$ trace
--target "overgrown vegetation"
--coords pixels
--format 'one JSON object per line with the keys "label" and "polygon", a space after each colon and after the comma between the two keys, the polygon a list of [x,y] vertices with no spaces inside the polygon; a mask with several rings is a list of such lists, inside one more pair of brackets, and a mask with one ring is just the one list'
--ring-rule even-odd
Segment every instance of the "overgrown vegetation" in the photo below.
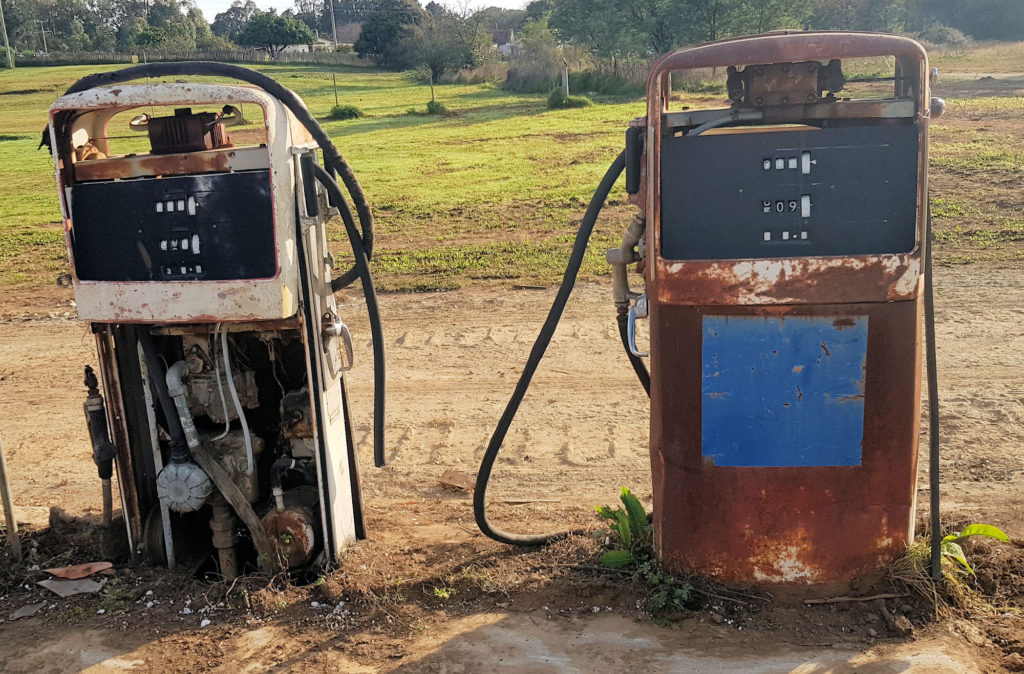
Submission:
{"label": "overgrown vegetation", "polygon": [[585,96],[568,95],[561,89],[554,89],[549,94],[547,100],[547,108],[552,109],[583,108],[593,105],[593,102]]}
{"label": "overgrown vegetation", "polygon": [[623,487],[620,495],[621,507],[596,506],[597,515],[609,522],[609,535],[605,545],[612,548],[600,557],[601,563],[607,567],[630,571],[634,579],[646,585],[649,591],[646,600],[646,608],[659,622],[685,610],[692,600],[693,587],[688,581],[666,573],[653,551],[652,529],[644,507],[628,488]]}
{"label": "overgrown vegetation", "polygon": [[973,537],[981,537],[1003,542],[1009,542],[1007,535],[997,527],[986,524],[969,524],[960,531],[954,531],[944,535],[940,543],[941,559],[941,579],[937,581],[932,577],[931,560],[931,536],[919,537],[910,544],[906,552],[892,567],[892,577],[931,604],[937,617],[947,615],[953,610],[984,610],[990,607],[977,588],[975,571],[968,559],[962,546],[963,542]]}
{"label": "overgrown vegetation", "polygon": [[332,106],[329,117],[334,120],[344,120],[355,119],[363,117],[365,113],[356,106],[348,104]]}

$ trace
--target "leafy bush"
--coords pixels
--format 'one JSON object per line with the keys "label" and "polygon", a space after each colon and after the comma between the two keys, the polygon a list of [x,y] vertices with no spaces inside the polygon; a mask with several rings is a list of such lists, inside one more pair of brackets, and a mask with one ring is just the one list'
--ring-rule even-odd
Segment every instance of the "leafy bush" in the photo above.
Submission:
{"label": "leafy bush", "polygon": [[547,101],[547,107],[550,109],[581,108],[593,105],[593,102],[588,98],[584,96],[580,96],[566,95],[562,89],[553,89],[549,95]]}
{"label": "leafy bush", "polygon": [[923,40],[942,47],[948,47],[957,50],[965,50],[970,48],[973,43],[972,39],[961,31],[952,27],[940,24],[934,24],[920,33],[919,37]]}
{"label": "leafy bush", "polygon": [[329,114],[330,119],[337,120],[345,120],[359,118],[364,116],[364,112],[354,105],[348,104],[333,106]]}
{"label": "leafy bush", "polygon": [[440,101],[432,100],[427,103],[426,108],[427,114],[432,115],[442,115],[448,112],[447,108]]}
{"label": "leafy bush", "polygon": [[690,583],[665,572],[653,553],[653,532],[644,507],[628,488],[623,487],[620,496],[623,505],[613,508],[606,506],[596,506],[596,510],[601,518],[609,521],[610,535],[607,544],[613,548],[600,557],[600,563],[606,567],[630,570],[634,579],[644,583],[650,592],[644,605],[658,621],[685,610],[692,599],[694,588]]}
{"label": "leafy bush", "polygon": [[631,82],[625,78],[599,72],[595,70],[586,70],[586,71],[569,74],[570,91],[578,91],[609,96],[628,97],[642,97],[645,93],[645,82]]}
{"label": "leafy bush", "polygon": [[649,545],[650,527],[644,507],[628,488],[623,487],[620,496],[623,506],[614,508],[607,506],[596,506],[595,508],[600,517],[610,521],[609,527],[612,533],[618,537],[621,547],[604,554],[601,558],[602,564],[615,567],[624,565],[637,561],[633,549],[641,549]]}

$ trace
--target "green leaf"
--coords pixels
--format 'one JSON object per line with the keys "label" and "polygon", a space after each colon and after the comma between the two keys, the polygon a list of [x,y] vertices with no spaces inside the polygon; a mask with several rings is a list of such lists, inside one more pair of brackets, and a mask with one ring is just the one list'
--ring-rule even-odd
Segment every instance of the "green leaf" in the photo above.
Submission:
{"label": "green leaf", "polygon": [[616,520],[615,519],[614,511],[608,506],[595,506],[595,511],[604,519]]}
{"label": "green leaf", "polygon": [[623,547],[629,549],[632,544],[632,540],[629,517],[626,512],[618,509],[613,512],[617,521],[617,529]]}
{"label": "green leaf", "polygon": [[954,542],[943,542],[942,547],[942,554],[949,557],[960,563],[971,575],[975,575],[973,570],[968,562],[964,553],[960,545]]}
{"label": "green leaf", "polygon": [[602,555],[600,559],[600,564],[610,567],[619,567],[624,566],[634,561],[632,554],[629,550],[612,550]]}
{"label": "green leaf", "polygon": [[647,530],[648,525],[646,512],[639,500],[632,494],[628,488],[624,487],[622,489],[621,498],[629,517],[631,529],[638,534]]}
{"label": "green leaf", "polygon": [[1008,542],[1009,538],[1003,531],[993,525],[983,524],[971,524],[964,528],[959,534],[955,540],[961,540],[970,536],[983,536],[992,538],[1004,542]]}

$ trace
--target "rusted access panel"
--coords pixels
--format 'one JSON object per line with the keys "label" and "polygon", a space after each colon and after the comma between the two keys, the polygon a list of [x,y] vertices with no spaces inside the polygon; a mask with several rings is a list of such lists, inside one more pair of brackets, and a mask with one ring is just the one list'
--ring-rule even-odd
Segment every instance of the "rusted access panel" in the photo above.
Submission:
{"label": "rusted access panel", "polygon": [[[912,534],[920,395],[920,329],[915,302],[777,307],[700,307],[660,305],[652,306],[652,341],[659,344],[651,371],[672,373],[671,377],[652,377],[652,459],[657,546],[669,568],[702,571],[728,582],[839,583],[867,574],[899,555]],[[738,327],[729,341],[728,324]]]}

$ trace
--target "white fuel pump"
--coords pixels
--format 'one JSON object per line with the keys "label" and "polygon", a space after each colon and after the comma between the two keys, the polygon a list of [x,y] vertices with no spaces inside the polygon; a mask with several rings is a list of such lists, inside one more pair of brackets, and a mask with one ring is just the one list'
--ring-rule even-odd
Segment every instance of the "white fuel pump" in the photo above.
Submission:
{"label": "white fuel pump", "polygon": [[[353,365],[352,342],[333,293],[359,277],[371,312],[377,390],[375,448],[378,466],[383,463],[383,356],[375,294],[367,262],[372,246],[372,217],[356,178],[297,96],[261,74],[240,67],[209,63],[166,63],[86,77],[51,106],[49,128],[79,317],[90,322],[96,341],[105,406],[92,377],[87,411],[100,474],[109,490],[110,456],[114,457],[130,549],[173,567],[184,559],[216,558],[220,574],[229,579],[248,568],[299,568],[332,560],[346,544],[364,535],[358,472],[344,372]],[[336,211],[343,217],[356,260],[353,270],[332,279],[333,258],[327,247],[326,219]],[[188,83],[122,84],[133,79],[215,74],[245,81],[254,86]],[[333,175],[340,174],[359,215],[361,232]]]}

